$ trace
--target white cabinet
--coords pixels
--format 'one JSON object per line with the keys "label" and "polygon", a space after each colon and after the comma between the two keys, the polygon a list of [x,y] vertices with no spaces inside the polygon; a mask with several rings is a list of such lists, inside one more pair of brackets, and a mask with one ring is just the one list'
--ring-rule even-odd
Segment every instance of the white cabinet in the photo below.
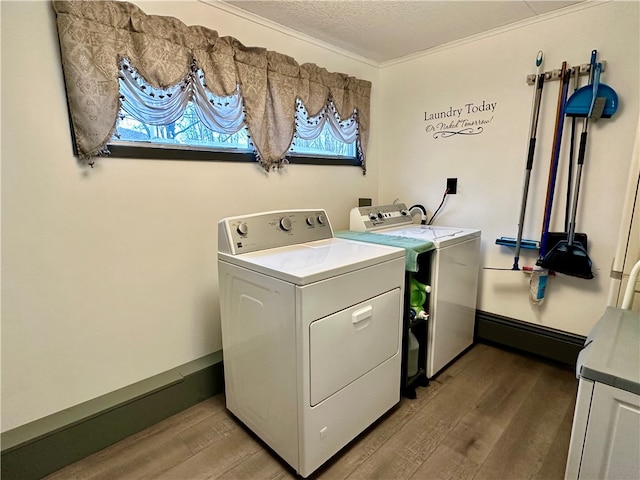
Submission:
{"label": "white cabinet", "polygon": [[619,480],[640,478],[640,321],[637,313],[625,310],[609,308],[588,337],[585,348],[578,358],[577,371],[580,380],[575,411],[565,478],[570,479]]}
{"label": "white cabinet", "polygon": [[[580,405],[589,407],[581,422],[575,422],[567,467],[566,478],[595,479],[640,479],[640,396],[605,384],[581,380],[578,397],[580,403],[582,394],[586,394]],[[573,438],[574,434],[585,439],[583,445],[577,437],[574,445]]]}

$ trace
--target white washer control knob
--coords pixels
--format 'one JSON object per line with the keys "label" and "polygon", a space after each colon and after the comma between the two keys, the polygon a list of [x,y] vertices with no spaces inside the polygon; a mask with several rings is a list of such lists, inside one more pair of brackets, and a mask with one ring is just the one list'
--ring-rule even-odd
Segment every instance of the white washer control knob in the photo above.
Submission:
{"label": "white washer control knob", "polygon": [[374,221],[377,220],[377,215],[373,213],[369,214],[369,216],[370,220]]}
{"label": "white washer control knob", "polygon": [[236,229],[237,233],[244,236],[245,235],[248,233],[248,227],[246,223],[242,223],[238,225]]}
{"label": "white washer control knob", "polygon": [[407,210],[401,210],[401,212],[400,212],[402,216],[406,216],[409,215],[409,211]]}
{"label": "white washer control knob", "polygon": [[292,227],[291,220],[287,217],[283,217],[279,220],[279,224],[283,231],[290,231]]}
{"label": "white washer control knob", "polygon": [[306,218],[306,222],[309,226],[313,226],[315,222],[315,220],[313,216],[309,216]]}
{"label": "white washer control knob", "polygon": [[317,220],[320,225],[324,225],[326,223],[326,219],[325,219],[324,215],[321,214],[317,216]]}

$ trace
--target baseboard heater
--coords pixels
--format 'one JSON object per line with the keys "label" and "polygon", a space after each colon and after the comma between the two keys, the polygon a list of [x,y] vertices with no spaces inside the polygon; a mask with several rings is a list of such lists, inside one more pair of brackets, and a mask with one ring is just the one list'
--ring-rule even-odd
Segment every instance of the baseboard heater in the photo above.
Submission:
{"label": "baseboard heater", "polygon": [[224,387],[222,355],[219,351],[84,403],[2,433],[1,438],[0,477],[4,480],[37,480],[70,464],[98,451],[208,398],[222,392]]}
{"label": "baseboard heater", "polygon": [[547,327],[537,325],[483,311],[476,311],[475,340],[498,344],[531,353],[575,368],[578,355],[584,344],[586,337],[561,331]]}

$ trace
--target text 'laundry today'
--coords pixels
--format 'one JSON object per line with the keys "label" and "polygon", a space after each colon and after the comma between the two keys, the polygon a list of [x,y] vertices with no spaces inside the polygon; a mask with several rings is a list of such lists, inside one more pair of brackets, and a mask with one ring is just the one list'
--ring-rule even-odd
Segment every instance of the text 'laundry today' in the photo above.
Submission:
{"label": "text 'laundry today'", "polygon": [[448,110],[433,113],[427,112],[424,113],[424,120],[427,121],[454,117],[459,118],[463,114],[471,114],[485,112],[494,112],[498,102],[489,102],[483,101],[480,103],[476,103],[470,102],[459,108],[455,108],[451,105]]}

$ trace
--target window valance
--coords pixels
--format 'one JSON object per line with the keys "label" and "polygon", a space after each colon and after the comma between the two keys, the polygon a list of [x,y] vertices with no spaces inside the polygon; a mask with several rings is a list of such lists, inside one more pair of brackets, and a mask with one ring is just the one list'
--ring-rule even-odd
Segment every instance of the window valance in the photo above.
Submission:
{"label": "window valance", "polygon": [[340,73],[332,73],[314,64],[299,64],[291,57],[259,47],[247,47],[235,38],[218,36],[217,32],[201,26],[187,26],[176,18],[148,15],[132,3],[115,1],[54,1],[52,3],[56,13],[63,69],[76,148],[80,157],[85,160],[107,153],[106,146],[114,132],[120,106],[119,89],[120,59],[126,57],[150,85],[161,90],[180,84],[193,70],[194,64],[205,76],[207,89],[219,96],[233,96],[239,86],[244,104],[246,122],[258,158],[266,170],[281,165],[294,138],[297,100],[302,102],[312,117],[329,108],[344,120],[357,113],[359,150],[362,154],[363,167],[369,129],[369,110],[371,83]]}

